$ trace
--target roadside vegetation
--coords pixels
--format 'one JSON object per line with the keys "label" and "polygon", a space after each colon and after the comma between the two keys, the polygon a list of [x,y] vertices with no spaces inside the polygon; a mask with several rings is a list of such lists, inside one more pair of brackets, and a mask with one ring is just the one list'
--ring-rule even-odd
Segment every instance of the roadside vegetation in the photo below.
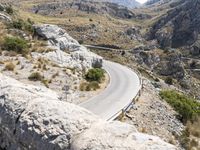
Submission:
{"label": "roadside vegetation", "polygon": [[104,81],[105,77],[105,71],[103,69],[99,68],[95,68],[88,70],[89,71],[85,74],[85,78],[86,82],[82,82],[80,85],[79,89],[81,90],[79,91],[89,91],[93,90],[94,91],[100,88],[100,84]]}
{"label": "roadside vegetation", "polygon": [[95,81],[100,83],[104,78],[105,77],[104,74],[105,71],[103,69],[97,68],[93,68],[95,69],[91,69],[86,73],[85,78],[87,81],[92,82],[90,81]]}
{"label": "roadside vegetation", "polygon": [[174,110],[178,112],[178,118],[186,125],[186,129],[185,129],[180,137],[178,137],[179,140],[181,144],[185,149],[189,150],[193,148],[200,148],[199,142],[200,140],[200,103],[196,101],[196,100],[192,98],[187,96],[188,95],[181,94],[175,91],[168,90],[166,91],[161,91],[160,94],[161,97],[174,108]]}
{"label": "roadside vegetation", "polygon": [[168,90],[170,91],[162,91],[160,92],[160,96],[174,108],[179,114],[179,118],[183,123],[187,123],[187,121],[195,121],[200,114],[200,103],[195,100],[194,99],[187,96],[183,94],[177,93],[179,92]]}

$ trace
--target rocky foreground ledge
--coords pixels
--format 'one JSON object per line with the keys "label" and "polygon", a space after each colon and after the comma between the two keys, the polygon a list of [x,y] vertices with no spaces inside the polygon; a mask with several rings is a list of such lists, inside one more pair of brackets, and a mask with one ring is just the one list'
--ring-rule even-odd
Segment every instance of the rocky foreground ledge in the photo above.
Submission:
{"label": "rocky foreground ledge", "polygon": [[118,122],[107,122],[100,119],[96,116],[88,111],[75,105],[61,101],[57,94],[55,92],[43,87],[38,87],[21,83],[13,79],[0,74],[0,147],[10,150],[17,150],[15,149],[24,150],[26,149],[37,150],[109,150],[113,149],[118,150],[133,150],[137,149],[144,150],[152,149],[169,150],[177,149],[174,146],[164,142],[159,137],[152,136],[137,132],[134,126]]}

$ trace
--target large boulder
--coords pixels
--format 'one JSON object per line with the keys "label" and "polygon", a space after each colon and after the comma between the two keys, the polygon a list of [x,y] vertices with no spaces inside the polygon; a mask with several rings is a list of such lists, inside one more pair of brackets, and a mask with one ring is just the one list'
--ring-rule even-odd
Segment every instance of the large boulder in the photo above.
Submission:
{"label": "large boulder", "polygon": [[[70,62],[74,62],[75,65],[79,64],[79,66],[81,65],[85,70],[85,68],[96,67],[102,67],[102,63],[103,61],[102,57],[99,56],[91,52],[85,47],[81,45],[74,39],[70,36],[69,36],[65,30],[61,28],[56,25],[42,24],[44,25],[35,25],[34,27],[37,35],[47,40],[50,47],[51,48],[55,49],[55,52],[48,54],[45,55],[49,56],[50,55],[50,58],[57,58],[59,54],[62,58],[62,62],[64,58],[65,59],[65,61],[67,60]],[[68,56],[63,56],[66,55]]]}
{"label": "large boulder", "polygon": [[144,134],[138,133],[134,126],[118,122],[107,122],[100,119],[90,112],[76,105],[61,101],[55,92],[45,88],[24,84],[13,79],[0,74],[0,147],[4,149],[11,150],[19,149],[22,150],[32,149],[31,150],[84,150],[84,149],[91,150],[99,150],[104,149],[115,150],[120,149],[133,150],[137,149],[144,150],[150,149],[171,150],[177,149],[173,145],[166,143],[157,137]]}

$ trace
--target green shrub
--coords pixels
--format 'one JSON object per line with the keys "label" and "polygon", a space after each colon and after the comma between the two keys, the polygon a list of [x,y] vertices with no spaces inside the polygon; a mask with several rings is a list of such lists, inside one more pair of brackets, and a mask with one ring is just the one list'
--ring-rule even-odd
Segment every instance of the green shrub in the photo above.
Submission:
{"label": "green shrub", "polygon": [[104,70],[99,68],[93,68],[95,69],[90,69],[86,74],[85,76],[86,80],[90,81],[94,81],[101,82],[104,78]]}
{"label": "green shrub", "polygon": [[44,79],[44,77],[38,72],[35,72],[31,73],[31,74],[28,78],[29,80],[34,81],[43,81]]}
{"label": "green shrub", "polygon": [[3,44],[3,48],[6,50],[10,51],[14,51],[18,53],[25,54],[27,51],[26,50],[28,47],[27,41],[26,41],[23,39],[16,37],[6,37]]}
{"label": "green shrub", "polygon": [[23,20],[19,19],[19,20],[14,21],[11,23],[10,24],[11,27],[22,30],[23,26]]}
{"label": "green shrub", "polygon": [[80,43],[78,44],[83,44],[85,42],[82,40],[77,41]]}
{"label": "green shrub", "polygon": [[170,84],[168,85],[173,85],[173,78],[169,77],[168,76],[165,80],[165,83]]}
{"label": "green shrub", "polygon": [[187,96],[179,93],[175,91],[168,90],[166,91],[162,91],[160,92],[160,96],[165,100],[178,112],[180,116],[180,120],[184,123],[185,123],[189,120],[194,121],[198,115],[200,115],[200,103],[195,100],[194,99]]}
{"label": "green shrub", "polygon": [[16,29],[28,31],[28,32],[33,33],[34,31],[34,30],[33,26],[32,26],[34,22],[33,22],[29,19],[26,20],[28,21],[21,20],[23,19],[19,19],[14,21],[9,24],[10,28],[15,28]]}
{"label": "green shrub", "polygon": [[14,11],[12,7],[11,6],[7,6],[5,9],[6,13],[10,14],[11,16],[14,12]]}

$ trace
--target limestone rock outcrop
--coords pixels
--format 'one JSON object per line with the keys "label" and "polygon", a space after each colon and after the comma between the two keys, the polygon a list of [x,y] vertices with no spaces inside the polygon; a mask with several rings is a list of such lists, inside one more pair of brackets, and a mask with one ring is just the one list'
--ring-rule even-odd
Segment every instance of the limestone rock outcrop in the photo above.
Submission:
{"label": "limestone rock outcrop", "polygon": [[[48,44],[50,48],[55,49],[55,51],[52,51],[48,53],[42,54],[44,55],[51,60],[55,61],[60,64],[70,67],[82,69],[85,69],[93,67],[102,67],[103,58],[91,52],[85,47],[81,45],[74,39],[70,36],[69,36],[65,30],[61,28],[56,25],[42,24],[44,25],[35,25],[34,27],[37,35],[38,35],[42,38],[48,41]],[[40,55],[38,53],[34,55]]]}
{"label": "limestone rock outcrop", "polygon": [[140,133],[136,130],[134,126],[118,122],[107,122],[100,119],[90,112],[73,104],[61,101],[57,94],[49,89],[21,83],[13,79],[0,74],[0,143],[0,147],[10,150],[17,149],[26,150],[24,149],[41,150],[82,150],[86,149],[89,150],[99,150],[104,149],[108,150],[120,149],[133,150],[137,149],[144,150],[153,149],[168,150],[172,150],[176,149],[173,145],[163,142],[160,138]]}

